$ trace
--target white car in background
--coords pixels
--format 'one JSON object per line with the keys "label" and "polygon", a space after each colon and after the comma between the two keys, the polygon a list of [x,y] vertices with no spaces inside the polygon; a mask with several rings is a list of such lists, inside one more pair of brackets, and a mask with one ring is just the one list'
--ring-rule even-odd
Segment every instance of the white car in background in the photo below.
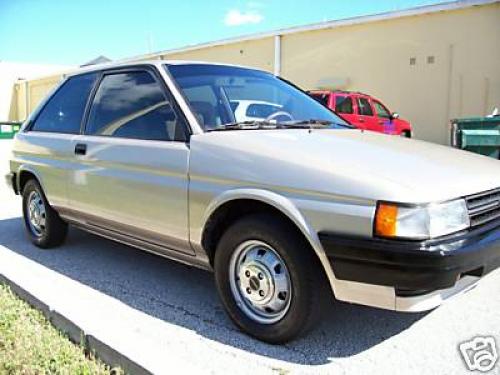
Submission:
{"label": "white car in background", "polygon": [[264,101],[246,100],[234,100],[230,102],[230,103],[235,116],[238,121],[242,121],[265,120],[270,116],[283,111],[283,107],[284,106]]}

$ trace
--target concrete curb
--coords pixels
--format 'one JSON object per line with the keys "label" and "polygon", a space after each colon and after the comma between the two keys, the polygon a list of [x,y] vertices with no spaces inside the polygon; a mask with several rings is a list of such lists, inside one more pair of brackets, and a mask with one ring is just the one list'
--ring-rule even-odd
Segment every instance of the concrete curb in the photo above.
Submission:
{"label": "concrete curb", "polygon": [[[224,368],[230,369],[232,375],[252,373],[267,374],[274,374],[276,368],[287,369],[289,363],[276,359],[256,359],[256,355],[241,348],[230,348],[230,355],[226,355],[229,347],[199,333],[196,328],[187,327],[168,320],[163,320],[131,306],[116,298],[27,257],[0,244],[0,280],[11,287],[13,292],[31,305],[40,310],[53,325],[68,336],[73,342],[80,344],[110,366],[119,367],[130,374],[148,374],[183,373],[204,374],[221,372],[221,366],[216,359],[224,352]],[[303,370],[307,370],[307,366],[299,366]]]}
{"label": "concrete curb", "polygon": [[85,349],[94,354],[105,363],[112,367],[119,367],[129,374],[148,375],[152,373],[123,354],[109,346],[91,334],[88,334],[76,324],[57,311],[51,308],[45,303],[4,275],[0,274],[0,282],[8,285],[17,296],[42,313],[53,326],[68,336],[71,341],[78,345],[82,345]]}

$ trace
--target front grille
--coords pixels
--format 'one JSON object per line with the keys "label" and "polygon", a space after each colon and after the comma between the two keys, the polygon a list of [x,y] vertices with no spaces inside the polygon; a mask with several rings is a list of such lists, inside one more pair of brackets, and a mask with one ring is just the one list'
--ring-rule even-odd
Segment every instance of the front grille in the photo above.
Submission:
{"label": "front grille", "polygon": [[500,219],[500,188],[466,197],[466,201],[468,209],[471,225],[472,228],[492,221],[496,219]]}

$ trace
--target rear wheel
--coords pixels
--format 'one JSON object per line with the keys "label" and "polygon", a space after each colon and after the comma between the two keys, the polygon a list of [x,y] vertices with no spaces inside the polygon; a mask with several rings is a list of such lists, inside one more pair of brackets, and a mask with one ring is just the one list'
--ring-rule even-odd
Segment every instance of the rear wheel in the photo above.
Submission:
{"label": "rear wheel", "polygon": [[270,215],[253,215],[239,220],[224,233],[217,247],[215,258],[215,270],[217,287],[222,300],[232,320],[245,332],[261,340],[271,343],[280,343],[288,341],[307,331],[318,319],[321,309],[324,282],[319,263],[306,241],[286,222]]}
{"label": "rear wheel", "polygon": [[32,242],[37,246],[43,248],[49,248],[57,246],[63,243],[66,237],[68,228],[66,223],[61,219],[57,213],[49,204],[39,184],[36,180],[32,179],[25,184],[23,191],[23,215],[27,232]]}

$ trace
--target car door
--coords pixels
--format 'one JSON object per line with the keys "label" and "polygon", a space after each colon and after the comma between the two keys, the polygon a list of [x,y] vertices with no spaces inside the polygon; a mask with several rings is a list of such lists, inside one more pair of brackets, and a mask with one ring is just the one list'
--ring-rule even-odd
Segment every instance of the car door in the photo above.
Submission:
{"label": "car door", "polygon": [[187,143],[187,128],[185,119],[175,106],[165,85],[153,69],[111,71],[103,72],[88,111],[84,134],[74,139],[75,158],[79,164],[70,177],[68,195],[72,208],[86,224],[104,228],[132,238],[184,252],[191,252],[188,235],[188,169],[189,149]]}
{"label": "car door", "polygon": [[357,95],[356,98],[357,110],[358,114],[357,115],[357,121],[360,125],[360,127],[366,130],[377,131],[382,131],[383,127],[378,123],[369,99],[369,97]]}
{"label": "car door", "polygon": [[396,134],[396,125],[392,118],[390,113],[384,105],[380,102],[374,99],[372,99],[373,108],[375,111],[376,116],[378,125],[382,127],[382,131],[387,134]]}

